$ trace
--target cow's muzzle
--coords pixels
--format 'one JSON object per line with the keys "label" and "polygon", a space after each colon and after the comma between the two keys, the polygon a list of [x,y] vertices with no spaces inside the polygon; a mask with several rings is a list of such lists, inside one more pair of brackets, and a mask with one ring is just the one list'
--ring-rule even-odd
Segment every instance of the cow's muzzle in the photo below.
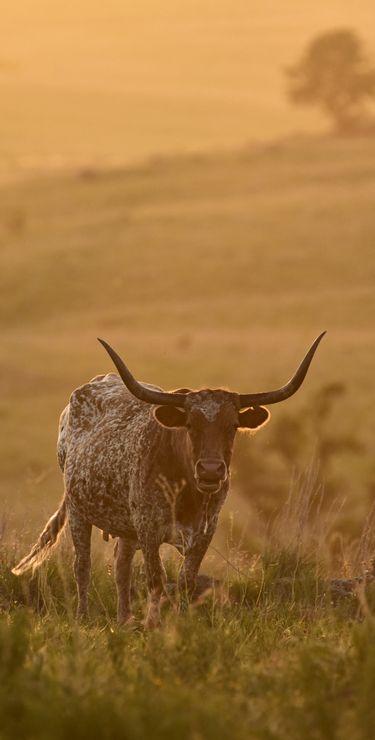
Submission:
{"label": "cow's muzzle", "polygon": [[198,490],[204,493],[214,493],[220,490],[221,486],[226,480],[228,475],[227,466],[223,460],[212,458],[207,458],[203,459],[199,459],[195,466],[195,478]]}

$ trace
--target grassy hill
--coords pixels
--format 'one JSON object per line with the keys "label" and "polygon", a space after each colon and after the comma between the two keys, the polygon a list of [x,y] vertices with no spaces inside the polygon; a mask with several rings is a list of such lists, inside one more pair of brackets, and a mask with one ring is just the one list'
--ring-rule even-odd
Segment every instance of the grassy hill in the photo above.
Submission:
{"label": "grassy hill", "polygon": [[[292,400],[273,408],[273,423],[281,424],[286,412],[297,419],[315,392],[326,384],[342,382],[347,393],[331,415],[332,434],[344,432],[362,443],[361,454],[335,455],[333,469],[345,474],[341,493],[348,495],[347,516],[359,525],[368,506],[375,477],[372,452],[374,441],[372,402],[375,388],[374,251],[375,143],[370,140],[299,139],[223,154],[186,158],[156,159],[141,168],[112,171],[87,170],[3,186],[0,195],[0,315],[2,342],[0,414],[4,437],[0,452],[1,495],[5,508],[30,516],[53,508],[62,486],[55,462],[56,420],[72,389],[99,372],[112,369],[96,338],[101,335],[115,346],[138,377],[171,388],[186,384],[194,387],[223,385],[242,392],[280,385],[288,379],[314,337],[323,329],[329,330],[302,390]],[[271,425],[256,438],[245,442],[257,457],[268,454]],[[305,464],[313,456],[316,440],[310,437],[295,464]]]}

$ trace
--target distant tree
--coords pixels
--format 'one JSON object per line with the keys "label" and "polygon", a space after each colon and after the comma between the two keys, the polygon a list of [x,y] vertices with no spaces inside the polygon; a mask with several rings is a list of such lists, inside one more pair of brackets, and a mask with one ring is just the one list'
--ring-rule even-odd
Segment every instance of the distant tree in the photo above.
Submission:
{"label": "distant tree", "polygon": [[375,134],[375,127],[369,115],[368,104],[375,100],[375,70],[366,57],[361,40],[354,31],[342,29],[324,33],[313,40],[297,64],[287,70],[289,85],[288,95],[294,103],[302,105],[317,105],[334,121],[336,131],[341,134],[359,133],[372,130]]}

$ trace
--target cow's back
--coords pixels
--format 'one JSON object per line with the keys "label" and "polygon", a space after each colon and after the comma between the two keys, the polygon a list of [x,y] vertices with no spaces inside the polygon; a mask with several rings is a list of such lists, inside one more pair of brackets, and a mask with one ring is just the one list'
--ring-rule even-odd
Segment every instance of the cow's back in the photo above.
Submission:
{"label": "cow's back", "polygon": [[67,473],[67,466],[81,465],[82,473],[87,469],[87,475],[91,475],[93,469],[99,466],[103,474],[105,468],[112,469],[124,456],[129,459],[129,465],[134,458],[135,448],[142,444],[148,444],[144,434],[149,426],[154,428],[158,426],[151,416],[151,407],[133,397],[125,387],[118,375],[117,374],[100,375],[73,391],[67,406],[61,414],[59,426],[57,449],[58,458],[61,469]]}

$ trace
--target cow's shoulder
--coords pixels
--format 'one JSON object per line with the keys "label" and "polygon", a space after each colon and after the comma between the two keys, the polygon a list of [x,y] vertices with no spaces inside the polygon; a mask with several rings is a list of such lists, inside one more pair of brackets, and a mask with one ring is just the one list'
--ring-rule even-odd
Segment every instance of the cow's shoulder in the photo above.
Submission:
{"label": "cow's shoulder", "polygon": [[[123,427],[133,430],[138,437],[153,420],[149,405],[136,399],[127,389],[117,374],[111,373],[107,375],[97,375],[90,381],[75,389],[72,393],[68,404],[60,416],[57,451],[60,468],[64,469],[67,452],[69,447],[74,446],[92,433],[97,434],[104,440]],[[146,384],[149,388],[160,390],[157,386]]]}
{"label": "cow's shoulder", "polygon": [[120,405],[124,394],[124,387],[117,375],[112,374],[108,375],[98,375],[89,382],[75,389],[70,396],[69,403],[60,415],[58,430],[57,453],[59,464],[63,471],[68,447],[71,440],[79,437],[82,432],[86,432],[95,426],[103,415],[104,409],[111,403],[116,405],[116,398],[120,398]]}
{"label": "cow's shoulder", "polygon": [[[150,406],[137,399],[128,391],[120,377],[114,373],[104,375],[98,375],[89,382],[75,389],[71,395],[69,402],[67,415],[69,420],[68,426],[70,431],[88,431],[101,423],[109,423],[125,421],[133,417],[150,417]],[[144,383],[144,385],[156,390],[161,390],[156,386]]]}

